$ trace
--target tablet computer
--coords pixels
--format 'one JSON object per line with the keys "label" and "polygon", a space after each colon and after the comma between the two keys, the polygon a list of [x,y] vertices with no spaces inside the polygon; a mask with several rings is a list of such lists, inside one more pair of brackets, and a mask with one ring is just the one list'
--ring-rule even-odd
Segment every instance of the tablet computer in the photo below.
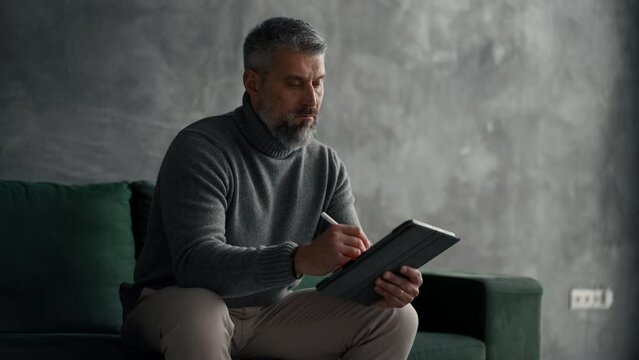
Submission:
{"label": "tablet computer", "polygon": [[449,231],[412,219],[404,222],[355,259],[350,261],[317,284],[316,289],[320,292],[343,297],[364,305],[370,305],[374,303],[381,297],[374,289],[374,281],[386,271],[391,271],[398,274],[401,266],[405,265],[415,268],[419,268],[459,241],[459,237]]}

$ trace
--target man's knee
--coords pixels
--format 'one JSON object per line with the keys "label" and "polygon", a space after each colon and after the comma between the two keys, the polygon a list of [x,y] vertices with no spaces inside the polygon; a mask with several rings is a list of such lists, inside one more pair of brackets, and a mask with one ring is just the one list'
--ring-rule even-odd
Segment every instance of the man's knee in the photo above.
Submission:
{"label": "man's knee", "polygon": [[211,291],[200,288],[185,288],[171,287],[160,290],[146,298],[130,313],[126,320],[123,329],[123,341],[130,346],[150,348],[162,352],[179,344],[189,344],[197,348],[205,344],[227,344],[232,336],[234,328],[227,308],[221,297]]}
{"label": "man's knee", "polygon": [[[410,305],[407,305],[402,308],[397,308],[383,309],[376,306],[372,306],[368,308],[374,320],[367,323],[365,326],[371,330],[365,338],[359,338],[351,349],[347,358],[389,358],[406,359],[413,345],[418,325],[418,317],[414,308]],[[372,328],[368,327],[373,324]]]}
{"label": "man's knee", "polygon": [[[229,314],[228,309],[221,297],[209,290],[200,288],[181,288],[174,304],[175,317],[167,325],[171,327],[179,327],[180,329],[198,337],[208,334],[218,334],[221,332],[232,334],[233,324]],[[163,329],[167,331],[170,329]]]}
{"label": "man's knee", "polygon": [[419,321],[417,313],[412,305],[409,304],[401,308],[393,308],[389,317],[389,330],[397,340],[405,340],[412,343],[417,332],[418,324]]}
{"label": "man's knee", "polygon": [[399,314],[399,320],[402,325],[407,329],[411,331],[414,335],[417,331],[419,320],[417,312],[411,304],[409,304],[404,307],[400,309],[397,309]]}

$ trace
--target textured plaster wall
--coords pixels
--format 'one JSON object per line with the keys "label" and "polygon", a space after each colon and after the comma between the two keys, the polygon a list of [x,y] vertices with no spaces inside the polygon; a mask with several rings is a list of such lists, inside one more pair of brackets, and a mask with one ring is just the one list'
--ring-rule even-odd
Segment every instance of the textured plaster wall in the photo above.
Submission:
{"label": "textured plaster wall", "polygon": [[[166,148],[179,129],[204,116],[226,112],[239,104],[241,93],[241,41],[248,30],[260,19],[280,14],[303,18],[318,28],[328,40],[326,95],[318,137],[341,153],[352,178],[362,222],[370,238],[377,238],[405,218],[418,218],[460,233],[464,241],[432,264],[440,268],[525,275],[539,279],[545,288],[542,325],[544,359],[635,359],[639,354],[636,338],[639,328],[639,244],[637,239],[639,158],[637,116],[639,110],[637,24],[639,13],[636,1],[625,0],[267,1],[14,1],[0,2],[0,178],[78,183],[130,179],[154,179]],[[615,306],[606,312],[569,312],[567,295],[572,287],[610,286],[615,292]]]}

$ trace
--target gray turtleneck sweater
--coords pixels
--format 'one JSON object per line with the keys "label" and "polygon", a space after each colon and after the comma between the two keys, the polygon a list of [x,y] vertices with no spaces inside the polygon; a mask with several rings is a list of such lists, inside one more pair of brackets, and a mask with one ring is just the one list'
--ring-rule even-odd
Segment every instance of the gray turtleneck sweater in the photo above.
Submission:
{"label": "gray turtleneck sweater", "polygon": [[245,93],[242,106],[225,115],[203,119],[182,130],[170,145],[159,172],[150,216],[147,240],[136,264],[134,289],[138,293],[144,286],[157,289],[172,285],[207,288],[221,296],[229,307],[268,305],[281,299],[297,281],[292,270],[291,254],[296,245],[310,242],[327,227],[319,217],[324,210],[341,223],[358,224],[354,201],[345,167],[332,149],[314,140],[308,145],[295,151],[286,147],[274,137],[252,109],[248,97]]}

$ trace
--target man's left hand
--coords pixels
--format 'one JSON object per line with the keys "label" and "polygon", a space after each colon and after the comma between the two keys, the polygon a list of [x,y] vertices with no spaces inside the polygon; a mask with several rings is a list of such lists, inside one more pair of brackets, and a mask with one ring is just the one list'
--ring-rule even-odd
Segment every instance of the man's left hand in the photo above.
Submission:
{"label": "man's left hand", "polygon": [[383,297],[375,303],[376,305],[385,308],[391,308],[393,307],[400,308],[412,302],[414,298],[418,296],[419,292],[419,287],[423,284],[422,273],[417,269],[406,266],[402,266],[400,270],[401,275],[388,271],[384,273],[381,277],[377,278],[375,282],[375,291]]}

